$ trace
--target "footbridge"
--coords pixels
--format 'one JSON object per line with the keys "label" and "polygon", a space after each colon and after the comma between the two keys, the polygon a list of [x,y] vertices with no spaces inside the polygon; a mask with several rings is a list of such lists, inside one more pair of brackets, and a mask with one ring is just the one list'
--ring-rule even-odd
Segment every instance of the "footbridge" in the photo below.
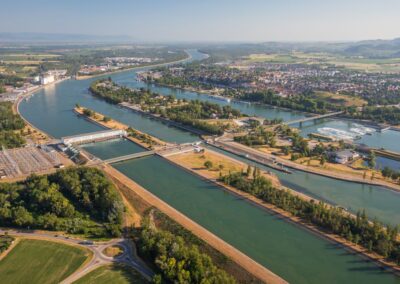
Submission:
{"label": "footbridge", "polygon": [[154,151],[145,151],[137,153],[126,155],[108,159],[107,160],[103,160],[103,162],[110,164],[125,161],[135,159],[143,157],[150,156],[156,154],[156,151],[152,150]]}
{"label": "footbridge", "polygon": [[316,120],[331,117],[336,116],[344,113],[344,111],[338,111],[340,112],[335,112],[326,114],[313,116],[309,117],[304,117],[306,118],[298,119],[284,122],[282,123],[288,125],[293,124],[302,123],[308,121]]}

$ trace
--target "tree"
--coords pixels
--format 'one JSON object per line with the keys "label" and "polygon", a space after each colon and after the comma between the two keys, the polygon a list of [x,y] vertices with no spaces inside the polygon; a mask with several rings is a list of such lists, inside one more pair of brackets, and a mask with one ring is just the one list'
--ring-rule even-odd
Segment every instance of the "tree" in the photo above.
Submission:
{"label": "tree", "polygon": [[376,156],[374,152],[372,151],[371,150],[370,156],[368,162],[369,167],[373,169],[374,167],[375,169],[376,163]]}
{"label": "tree", "polygon": [[320,161],[320,165],[323,166],[325,164],[326,160],[325,156],[323,155],[322,154]]}
{"label": "tree", "polygon": [[246,172],[246,176],[249,177],[251,176],[252,169],[250,165],[248,165]]}
{"label": "tree", "polygon": [[103,122],[107,122],[106,123],[112,120],[111,119],[111,118],[107,116],[104,116],[103,118]]}
{"label": "tree", "polygon": [[209,160],[207,160],[204,164],[205,167],[209,170],[213,167],[213,163]]}

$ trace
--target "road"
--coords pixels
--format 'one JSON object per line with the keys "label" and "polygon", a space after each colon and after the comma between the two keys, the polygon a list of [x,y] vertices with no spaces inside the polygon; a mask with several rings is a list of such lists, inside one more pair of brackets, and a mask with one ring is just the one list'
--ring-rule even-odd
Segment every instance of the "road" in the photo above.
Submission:
{"label": "road", "polygon": [[[98,267],[114,263],[120,263],[125,264],[135,269],[150,281],[153,276],[153,272],[141,261],[136,252],[136,248],[131,240],[123,238],[115,239],[105,242],[97,242],[93,243],[80,239],[72,238],[67,236],[54,234],[50,232],[44,232],[24,230],[10,230],[0,229],[0,234],[7,233],[12,236],[29,238],[40,239],[50,241],[55,241],[77,246],[83,247],[91,251],[93,255],[90,261],[85,264],[68,277],[61,282],[63,284],[67,284],[72,283]],[[119,246],[123,249],[123,253],[115,257],[106,256],[103,252],[107,247],[115,246],[115,245]]]}

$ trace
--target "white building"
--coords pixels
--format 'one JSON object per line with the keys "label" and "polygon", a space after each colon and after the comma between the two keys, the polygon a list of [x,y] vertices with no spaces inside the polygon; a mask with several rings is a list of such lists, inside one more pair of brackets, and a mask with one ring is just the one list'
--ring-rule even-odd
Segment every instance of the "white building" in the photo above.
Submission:
{"label": "white building", "polygon": [[340,151],[335,154],[335,162],[337,163],[344,164],[357,158],[360,156],[357,152],[350,150],[342,150],[344,151]]}
{"label": "white building", "polygon": [[127,136],[127,132],[124,130],[108,130],[104,131],[100,131],[86,134],[82,134],[73,136],[65,137],[61,138],[62,143],[68,146],[73,144],[77,144],[88,143],[94,141],[98,141],[110,139],[117,137],[120,137]]}
{"label": "white building", "polygon": [[42,85],[46,85],[51,83],[55,81],[55,79],[54,75],[47,75],[48,74],[41,76],[41,77],[40,81]]}

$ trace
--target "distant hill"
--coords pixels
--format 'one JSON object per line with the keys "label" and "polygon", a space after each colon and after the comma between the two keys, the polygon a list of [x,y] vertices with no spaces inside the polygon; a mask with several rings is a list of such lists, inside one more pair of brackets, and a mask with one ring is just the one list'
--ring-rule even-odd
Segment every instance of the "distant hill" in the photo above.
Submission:
{"label": "distant hill", "polygon": [[392,40],[374,40],[362,41],[351,44],[351,45],[342,51],[347,55],[354,55],[367,57],[380,58],[385,58],[400,57],[400,37]]}
{"label": "distant hill", "polygon": [[131,37],[122,35],[118,36],[105,36],[95,35],[73,34],[67,34],[45,33],[12,33],[0,32],[0,42],[21,43],[21,42],[34,43],[88,43],[86,42],[92,43],[97,42],[95,43],[108,42],[106,43],[115,42],[131,42],[135,41]]}

